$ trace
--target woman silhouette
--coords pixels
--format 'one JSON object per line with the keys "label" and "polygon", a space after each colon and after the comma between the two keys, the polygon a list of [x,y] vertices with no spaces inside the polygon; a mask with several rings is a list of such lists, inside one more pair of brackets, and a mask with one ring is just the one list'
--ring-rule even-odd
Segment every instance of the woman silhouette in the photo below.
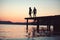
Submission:
{"label": "woman silhouette", "polygon": [[34,6],[33,13],[33,17],[37,17],[36,16],[37,11],[35,7]]}
{"label": "woman silhouette", "polygon": [[29,16],[31,17],[32,10],[30,6],[29,9]]}

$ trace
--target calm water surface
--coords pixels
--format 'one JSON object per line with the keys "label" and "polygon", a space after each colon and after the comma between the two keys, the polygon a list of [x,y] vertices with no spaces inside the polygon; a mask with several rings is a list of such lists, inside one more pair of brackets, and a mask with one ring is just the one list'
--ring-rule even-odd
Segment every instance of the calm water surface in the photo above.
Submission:
{"label": "calm water surface", "polygon": [[[10,25],[4,24],[0,24],[0,40],[2,39],[3,40],[60,40],[60,37],[56,36],[58,37],[42,37],[32,38],[28,38],[24,35],[26,35],[26,31],[25,27],[26,29],[26,25]],[[29,26],[29,28],[34,27],[36,26]]]}

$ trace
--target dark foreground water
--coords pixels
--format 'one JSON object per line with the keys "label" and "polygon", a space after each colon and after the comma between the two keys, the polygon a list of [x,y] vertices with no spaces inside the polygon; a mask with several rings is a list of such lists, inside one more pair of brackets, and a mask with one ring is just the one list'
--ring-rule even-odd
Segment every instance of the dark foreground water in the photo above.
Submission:
{"label": "dark foreground water", "polygon": [[60,37],[39,37],[35,38],[13,38],[13,39],[11,38],[7,39],[9,38],[0,39],[1,40],[60,40]]}

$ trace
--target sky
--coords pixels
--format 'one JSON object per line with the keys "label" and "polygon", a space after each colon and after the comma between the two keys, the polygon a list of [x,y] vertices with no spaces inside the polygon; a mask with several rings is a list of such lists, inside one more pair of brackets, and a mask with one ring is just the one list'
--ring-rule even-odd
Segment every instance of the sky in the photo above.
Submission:
{"label": "sky", "polygon": [[33,8],[36,7],[37,11],[37,16],[47,16],[56,15],[60,15],[60,0],[0,0],[0,21],[6,21],[19,22],[23,22],[27,21],[23,18],[28,17],[29,17],[29,7],[31,7],[33,11]]}

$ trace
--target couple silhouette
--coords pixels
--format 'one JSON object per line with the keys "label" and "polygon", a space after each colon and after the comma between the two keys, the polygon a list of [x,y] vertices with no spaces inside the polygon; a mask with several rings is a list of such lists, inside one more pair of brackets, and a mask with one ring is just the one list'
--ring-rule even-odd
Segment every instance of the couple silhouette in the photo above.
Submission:
{"label": "couple silhouette", "polygon": [[29,9],[29,16],[32,17],[31,13],[32,14],[33,13],[33,17],[37,17],[36,16],[37,11],[35,7],[34,8],[32,13],[32,10],[30,6]]}

